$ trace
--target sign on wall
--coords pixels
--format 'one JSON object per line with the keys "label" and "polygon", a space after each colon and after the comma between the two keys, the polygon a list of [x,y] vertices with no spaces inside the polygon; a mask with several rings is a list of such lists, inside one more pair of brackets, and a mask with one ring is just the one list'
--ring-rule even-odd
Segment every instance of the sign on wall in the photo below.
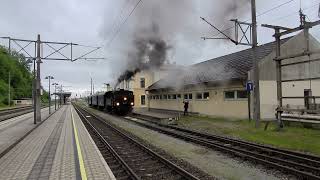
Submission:
{"label": "sign on wall", "polygon": [[253,82],[249,81],[246,83],[246,90],[249,91],[253,91]]}

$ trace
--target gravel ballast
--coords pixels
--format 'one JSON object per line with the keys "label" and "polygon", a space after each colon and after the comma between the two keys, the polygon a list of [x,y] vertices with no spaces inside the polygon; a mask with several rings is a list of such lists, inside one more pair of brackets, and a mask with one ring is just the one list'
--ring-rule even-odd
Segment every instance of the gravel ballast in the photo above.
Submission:
{"label": "gravel ballast", "polygon": [[[140,138],[144,141],[151,144],[151,145],[163,150],[166,153],[178,159],[174,160],[177,161],[182,160],[186,162],[178,162],[185,168],[186,164],[190,164],[196,167],[211,176],[220,179],[239,179],[243,180],[252,179],[266,179],[270,180],[275,179],[286,179],[281,173],[272,171],[259,167],[238,159],[239,158],[231,158],[231,157],[216,151],[211,150],[204,147],[183,141],[157,132],[134,124],[124,120],[120,117],[115,117],[100,111],[89,109],[101,117],[102,117],[108,120],[114,124]],[[214,179],[203,175],[198,175],[204,179]],[[188,167],[191,169],[194,167]]]}

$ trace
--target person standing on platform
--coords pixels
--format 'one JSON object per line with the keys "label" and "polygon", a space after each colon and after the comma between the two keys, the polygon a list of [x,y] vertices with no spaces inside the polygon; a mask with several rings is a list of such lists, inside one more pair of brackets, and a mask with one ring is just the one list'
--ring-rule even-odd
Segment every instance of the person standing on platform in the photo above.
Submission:
{"label": "person standing on platform", "polygon": [[188,115],[189,102],[186,100],[182,103],[184,103],[184,116]]}

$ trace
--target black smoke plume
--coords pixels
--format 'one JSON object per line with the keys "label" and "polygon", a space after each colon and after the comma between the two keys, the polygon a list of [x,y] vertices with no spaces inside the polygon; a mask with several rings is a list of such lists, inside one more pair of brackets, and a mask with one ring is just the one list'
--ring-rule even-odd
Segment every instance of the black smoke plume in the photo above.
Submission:
{"label": "black smoke plume", "polygon": [[[200,19],[200,16],[204,17],[222,30],[227,27],[233,25],[229,20],[236,18],[242,15],[248,14],[248,9],[250,4],[250,0],[203,0],[199,1],[181,0],[149,0],[142,3],[136,10],[130,20],[127,31],[130,36],[123,39],[124,43],[120,47],[124,49],[127,56],[123,64],[121,64],[121,68],[113,68],[117,70],[122,69],[123,73],[118,77],[116,87],[122,80],[128,80],[141,70],[157,68],[167,61],[169,55],[172,60],[181,64],[188,64],[200,56],[204,48],[204,42],[199,38],[202,36],[210,36],[218,33]],[[225,41],[212,41],[212,48],[217,47],[220,43],[225,43]],[[233,27],[230,30],[225,32],[228,36],[233,37]],[[128,37],[130,38],[128,44]]]}
{"label": "black smoke plume", "polygon": [[134,75],[142,70],[152,69],[156,69],[162,66],[166,62],[167,58],[167,52],[170,48],[167,42],[163,39],[161,37],[158,33],[158,29],[157,25],[153,24],[152,30],[150,35],[136,36],[134,42],[134,50],[128,53],[128,60],[127,69],[119,76],[117,85],[124,80],[130,80]]}

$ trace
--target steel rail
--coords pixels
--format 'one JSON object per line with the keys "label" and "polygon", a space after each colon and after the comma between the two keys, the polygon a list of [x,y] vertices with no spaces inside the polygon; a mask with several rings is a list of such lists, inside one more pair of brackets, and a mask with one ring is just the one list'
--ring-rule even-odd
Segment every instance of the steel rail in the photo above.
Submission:
{"label": "steel rail", "polygon": [[92,124],[81,111],[79,106],[74,105],[74,107],[82,120],[84,120],[87,125],[88,125],[90,129],[86,128],[89,130],[91,130],[91,132],[97,135],[97,138],[99,138],[109,150],[115,159],[116,158],[124,168],[127,174],[132,178],[137,180],[141,179],[138,176],[129,166],[120,156],[116,151],[106,140]]}
{"label": "steel rail", "polygon": [[[27,106],[29,107],[19,108],[15,108],[5,111],[0,111],[0,122],[3,121],[13,118],[29,113],[33,111],[33,107],[31,106]],[[40,109],[46,108],[48,106],[44,106]]]}
{"label": "steel rail", "polygon": [[[238,156],[242,158],[253,160],[272,167],[276,167],[280,170],[284,170],[297,176],[300,176],[312,179],[320,179],[319,173],[320,169],[315,167],[309,166],[295,162],[284,160],[279,158],[271,157],[271,155],[264,155],[257,152],[252,152],[252,150],[257,151],[259,147],[247,150],[238,148],[239,147],[235,147],[229,146],[234,142],[236,142],[236,140],[228,138],[223,138],[225,139],[224,143],[229,143],[227,144],[223,144],[216,142],[209,141],[200,137],[194,137],[194,135],[187,135],[187,134],[166,129],[162,127],[158,127],[148,124],[136,121],[128,120],[142,126],[176,137],[198,144],[208,147],[220,150],[221,151],[230,153]],[[275,151],[270,149],[270,150],[266,152],[267,154]],[[253,147],[251,144],[247,144],[248,146]],[[162,126],[167,126],[166,124]],[[173,129],[172,127],[168,129]],[[306,170],[309,170],[307,173]],[[286,153],[282,153],[283,155]],[[302,171],[299,169],[303,169]],[[318,175],[312,174],[314,173]],[[318,161],[315,162],[319,163]],[[281,162],[281,164],[278,163]],[[242,147],[243,148],[243,144]]]}
{"label": "steel rail", "polygon": [[4,112],[4,114],[12,111],[24,109],[32,108],[32,106],[24,106],[22,107],[10,108],[6,109],[2,109],[0,110],[0,114],[1,116]]}
{"label": "steel rail", "polygon": [[137,141],[123,132],[113,125],[112,125],[108,123],[102,118],[90,112],[83,108],[78,106],[78,108],[80,108],[91,116],[100,121],[108,127],[119,134],[119,135],[128,140],[139,147],[141,150],[147,153],[161,162],[172,169],[174,171],[184,178],[185,179],[195,180],[197,179],[198,180],[198,178],[194,176],[180,167],[171,162],[152,150],[141,143]]}
{"label": "steel rail", "polygon": [[[228,141],[232,141],[236,143],[247,144],[251,146],[253,146],[266,149],[269,152],[276,152],[285,153],[281,155],[289,154],[288,155],[293,157],[295,156],[304,160],[309,160],[314,161],[319,164],[319,168],[320,166],[320,157],[312,155],[299,152],[282,149],[277,148],[269,146],[259,144],[242,140],[230,138],[228,137],[222,136],[206,133],[201,132],[184,128],[171,125],[167,125],[155,122],[155,121],[150,120],[146,119],[148,118],[138,117],[141,120],[147,121],[149,122],[160,126],[169,128],[188,133],[191,133],[200,136],[208,138],[223,140]],[[136,118],[138,118],[137,117],[133,116]]]}

